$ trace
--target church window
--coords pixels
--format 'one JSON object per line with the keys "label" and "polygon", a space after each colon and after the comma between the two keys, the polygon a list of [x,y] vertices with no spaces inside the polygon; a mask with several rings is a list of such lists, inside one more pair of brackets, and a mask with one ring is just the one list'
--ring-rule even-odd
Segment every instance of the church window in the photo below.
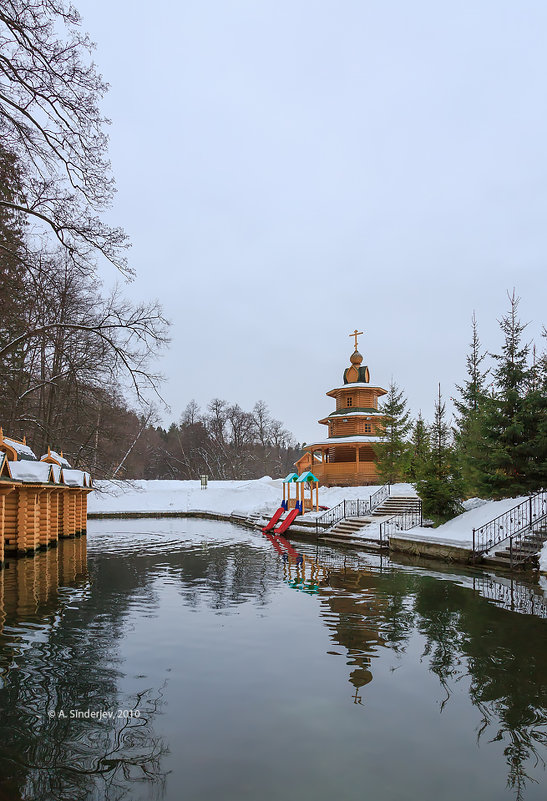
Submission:
{"label": "church window", "polygon": [[348,397],[347,400],[347,406],[350,407],[353,405],[353,399],[352,397]]}
{"label": "church window", "polygon": [[365,433],[371,433],[371,423],[369,422],[365,422],[365,423],[364,427]]}

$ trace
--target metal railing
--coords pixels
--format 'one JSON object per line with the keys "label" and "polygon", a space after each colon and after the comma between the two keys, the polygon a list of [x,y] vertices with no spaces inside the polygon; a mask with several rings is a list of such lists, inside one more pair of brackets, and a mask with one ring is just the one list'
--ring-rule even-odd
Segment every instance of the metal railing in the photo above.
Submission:
{"label": "metal railing", "polygon": [[415,527],[422,525],[423,520],[422,509],[422,503],[419,498],[419,504],[417,509],[407,511],[399,513],[380,523],[380,545],[387,545],[389,542],[389,537],[401,531],[407,531]]}
{"label": "metal railing", "polygon": [[320,531],[331,527],[345,518],[358,517],[370,515],[390,494],[390,485],[386,484],[374,493],[367,499],[347,499],[342,501],[316,518],[316,534],[318,537]]}
{"label": "metal railing", "polygon": [[378,490],[370,496],[369,500],[370,504],[370,512],[374,511],[380,504],[390,496],[391,489],[391,485],[389,484],[384,485]]}
{"label": "metal railing", "polygon": [[547,526],[547,513],[536,519],[532,524],[516,534],[509,536],[509,544],[505,546],[504,550],[509,553],[510,567],[522,565],[537,556],[547,538],[547,536],[543,536],[538,532],[536,535],[536,528],[541,524],[543,528]]}
{"label": "metal railing", "polygon": [[473,528],[473,551],[474,557],[483,555],[506,540],[510,540],[510,547],[531,529],[532,525],[537,522],[547,514],[547,491],[540,491],[506,512],[477,528]]}
{"label": "metal railing", "polygon": [[523,614],[530,614],[543,618],[547,618],[547,600],[540,590],[530,586],[516,582],[512,578],[506,580],[486,574],[488,575],[473,578],[473,589],[483,597],[506,609]]}

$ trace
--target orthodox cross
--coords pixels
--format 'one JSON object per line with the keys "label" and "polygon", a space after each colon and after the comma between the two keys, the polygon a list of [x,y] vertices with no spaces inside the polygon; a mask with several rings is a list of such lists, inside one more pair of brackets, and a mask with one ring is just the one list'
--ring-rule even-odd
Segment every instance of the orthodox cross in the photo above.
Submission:
{"label": "orthodox cross", "polygon": [[355,350],[357,351],[358,344],[357,339],[358,335],[362,335],[363,333],[364,332],[360,332],[355,329],[353,333],[349,334],[350,337],[352,337],[352,335],[355,339]]}
{"label": "orthodox cross", "polygon": [[356,691],[354,696],[351,697],[354,699],[354,704],[362,704],[362,699],[359,695],[359,688],[356,688]]}

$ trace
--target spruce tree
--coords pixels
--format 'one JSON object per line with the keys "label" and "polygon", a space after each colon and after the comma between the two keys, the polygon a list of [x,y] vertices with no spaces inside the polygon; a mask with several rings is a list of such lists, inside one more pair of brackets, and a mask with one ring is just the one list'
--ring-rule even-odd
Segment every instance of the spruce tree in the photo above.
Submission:
{"label": "spruce tree", "polygon": [[456,410],[455,419],[455,442],[458,461],[467,496],[477,494],[481,485],[481,473],[478,467],[478,457],[484,453],[483,420],[486,396],[486,377],[488,372],[483,369],[482,364],[486,356],[486,352],[481,352],[481,348],[476,317],[473,311],[472,320],[472,336],[469,353],[467,357],[467,379],[462,386],[456,385],[460,396],[454,400]]}
{"label": "spruce tree", "polygon": [[439,383],[438,397],[435,404],[435,417],[429,433],[430,439],[430,450],[424,466],[422,477],[415,483],[419,495],[422,499],[424,515],[432,518],[437,522],[443,522],[458,514],[461,510],[461,500],[463,493],[463,484],[458,470],[455,452],[450,440],[450,428],[446,421],[446,407],[441,395],[441,389]]}
{"label": "spruce tree", "polygon": [[423,476],[430,452],[430,444],[429,431],[420,411],[412,426],[409,446],[410,454],[407,475],[409,481],[414,482]]}
{"label": "spruce tree", "polygon": [[[526,437],[526,441],[519,449],[520,456],[524,458],[526,466],[526,472],[525,479],[528,491],[532,492],[542,489],[547,489],[547,353],[543,353],[537,361],[534,347],[534,360],[530,372],[527,390],[523,403],[522,415]],[[542,336],[547,336],[545,329]]]}
{"label": "spruce tree", "polygon": [[406,438],[411,426],[410,415],[407,409],[407,401],[397,384],[392,380],[381,410],[386,417],[382,422],[381,431],[383,442],[375,445],[375,451],[377,459],[377,468],[378,474],[383,483],[395,483],[403,479],[407,470],[409,450]]}
{"label": "spruce tree", "polygon": [[535,376],[528,366],[530,346],[522,343],[523,333],[526,327],[518,318],[519,298],[512,292],[509,312],[498,322],[505,337],[500,354],[491,354],[498,364],[494,371],[495,387],[493,395],[486,400],[482,427],[485,447],[477,462],[481,475],[480,482],[487,494],[494,498],[507,497],[526,493],[535,487],[532,465],[534,457],[532,444],[537,433],[539,409],[535,392],[529,392]]}

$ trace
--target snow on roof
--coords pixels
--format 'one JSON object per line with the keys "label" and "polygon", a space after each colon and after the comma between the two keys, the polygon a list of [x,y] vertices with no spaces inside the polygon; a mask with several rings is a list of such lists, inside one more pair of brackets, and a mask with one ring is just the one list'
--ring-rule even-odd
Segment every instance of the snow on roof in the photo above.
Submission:
{"label": "snow on roof", "polygon": [[49,453],[42,455],[41,459],[42,461],[50,457],[54,459],[61,465],[70,468],[71,466],[67,459],[62,456],[54,451],[50,450]]}
{"label": "snow on roof", "polygon": [[330,419],[334,419],[336,420],[342,417],[353,416],[367,417],[370,416],[379,415],[385,417],[385,415],[382,411],[374,409],[368,409],[365,411],[356,411],[352,410],[352,407],[348,407],[348,411],[344,410],[336,410],[330,413],[327,417]]}
{"label": "snow on roof", "polygon": [[362,388],[371,389],[379,389],[385,392],[381,387],[370,385],[372,384],[361,382],[352,382],[350,383],[344,384],[341,386],[332,388],[329,392],[332,392],[344,389]]}
{"label": "snow on roof", "polygon": [[19,456],[23,456],[27,459],[36,460],[36,456],[30,447],[22,443],[12,439],[4,436],[3,441],[11,448],[16,451]]}
{"label": "snow on roof", "polygon": [[67,469],[63,468],[63,474],[65,483],[69,486],[77,486],[81,487],[86,486],[85,479],[86,474],[83,471],[71,469]]}
{"label": "snow on roof", "polygon": [[317,441],[310,443],[305,443],[304,446],[307,449],[313,446],[326,445],[330,446],[335,445],[349,443],[361,444],[372,443],[377,443],[384,442],[385,438],[377,436],[363,435],[355,435],[353,436],[328,438],[322,441]]}
{"label": "snow on roof", "polygon": [[27,483],[47,483],[50,481],[51,465],[40,461],[32,461],[28,459],[18,461],[10,461],[9,464],[11,475],[13,479]]}

